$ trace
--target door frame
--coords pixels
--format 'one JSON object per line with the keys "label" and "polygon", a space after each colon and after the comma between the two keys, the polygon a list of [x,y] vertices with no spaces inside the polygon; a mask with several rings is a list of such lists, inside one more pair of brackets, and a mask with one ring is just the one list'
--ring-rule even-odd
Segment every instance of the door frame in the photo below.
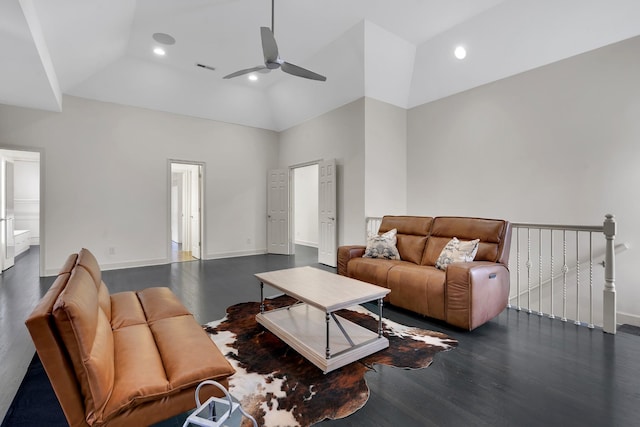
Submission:
{"label": "door frame", "polygon": [[204,260],[206,252],[206,242],[204,238],[206,227],[206,201],[204,197],[206,193],[205,189],[206,181],[206,164],[202,162],[186,160],[168,159],[167,162],[167,245],[167,263],[171,263],[171,245],[172,209],[171,205],[172,189],[172,164],[180,164],[198,166],[200,167],[199,186],[200,209],[199,218],[200,260]]}
{"label": "door frame", "polygon": [[40,186],[39,191],[39,248],[39,277],[47,277],[45,268],[46,248],[45,209],[45,190],[46,186],[45,161],[45,148],[40,147],[22,146],[3,144],[0,147],[1,150],[39,153],[39,184]]}

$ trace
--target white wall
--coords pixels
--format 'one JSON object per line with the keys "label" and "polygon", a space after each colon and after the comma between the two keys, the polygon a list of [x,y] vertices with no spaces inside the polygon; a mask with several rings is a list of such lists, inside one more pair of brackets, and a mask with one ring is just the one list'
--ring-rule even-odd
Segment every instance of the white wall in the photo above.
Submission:
{"label": "white wall", "polygon": [[[267,170],[276,166],[278,138],[276,132],[66,96],[64,100],[65,109],[61,114],[0,105],[0,146],[44,147],[45,184],[44,194],[45,236],[44,260],[46,274],[55,274],[68,255],[84,246],[92,250],[105,268],[111,268],[169,262],[169,159],[206,162],[205,204],[205,257],[209,258],[265,252],[266,232],[265,215]],[[108,247],[115,247],[115,254],[109,255]]]}
{"label": "white wall", "polygon": [[635,262],[640,241],[640,200],[635,191],[640,181],[640,38],[635,38],[412,109],[408,112],[408,213],[413,214],[438,215],[461,215],[502,218],[517,222],[600,225],[606,213],[615,213],[618,223],[617,243],[629,243],[631,248],[617,257],[617,278],[619,321],[640,324],[640,288]]}
{"label": "white wall", "polygon": [[337,176],[338,245],[363,243],[364,237],[364,98],[362,98],[280,133],[279,166],[282,168],[324,159],[336,158]]}
{"label": "white wall", "polygon": [[318,197],[318,177],[319,169],[317,164],[297,168],[293,169],[294,181],[294,243],[313,247],[317,247],[319,242]]}
{"label": "white wall", "polygon": [[407,110],[399,107],[370,98],[365,98],[365,212],[366,216],[380,217],[386,215],[399,215],[406,214],[407,204]]}

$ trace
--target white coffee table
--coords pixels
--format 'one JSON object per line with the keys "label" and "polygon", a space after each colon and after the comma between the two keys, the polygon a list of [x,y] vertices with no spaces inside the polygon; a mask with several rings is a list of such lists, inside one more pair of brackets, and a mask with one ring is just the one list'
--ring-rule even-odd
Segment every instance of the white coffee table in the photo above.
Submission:
{"label": "white coffee table", "polygon": [[[326,373],[388,347],[389,343],[382,333],[382,302],[384,297],[391,290],[311,267],[301,267],[255,274],[260,281],[261,297],[260,313],[256,315],[256,321],[273,333]],[[379,308],[378,331],[372,331],[336,315],[335,311],[377,299]],[[271,286],[298,300],[294,305],[269,311],[264,311],[264,283]]]}

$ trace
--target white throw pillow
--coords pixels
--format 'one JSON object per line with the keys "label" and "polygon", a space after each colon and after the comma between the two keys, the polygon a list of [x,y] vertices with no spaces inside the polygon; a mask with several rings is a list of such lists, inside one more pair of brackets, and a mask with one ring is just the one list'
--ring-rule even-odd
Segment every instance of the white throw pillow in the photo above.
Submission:
{"label": "white throw pillow", "polygon": [[396,247],[397,239],[396,235],[397,233],[397,229],[393,229],[383,234],[372,236],[367,239],[367,246],[363,257],[388,259],[393,260],[400,260],[400,256]]}
{"label": "white throw pillow", "polygon": [[469,262],[474,260],[479,246],[479,238],[471,241],[460,241],[454,236],[443,249],[439,257],[436,262],[436,268],[443,270],[446,270],[449,263],[456,262]]}

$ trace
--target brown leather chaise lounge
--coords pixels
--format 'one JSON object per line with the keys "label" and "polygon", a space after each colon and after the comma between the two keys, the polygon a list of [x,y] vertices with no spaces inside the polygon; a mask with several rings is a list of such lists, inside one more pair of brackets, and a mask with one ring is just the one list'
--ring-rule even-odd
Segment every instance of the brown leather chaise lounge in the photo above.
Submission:
{"label": "brown leather chaise lounge", "polygon": [[[338,249],[338,274],[344,275],[391,289],[387,297],[389,303],[467,330],[472,330],[497,316],[507,306],[510,283],[508,263],[511,239],[511,227],[508,221],[500,220],[460,217],[385,216],[380,225],[379,234],[397,228],[397,247],[401,260],[363,258],[365,246],[343,246]],[[453,262],[443,271],[434,267],[442,250],[453,237],[463,240],[480,240],[476,256],[473,262]]]}
{"label": "brown leather chaise lounge", "polygon": [[[55,281],[26,322],[39,356],[70,426],[143,426],[155,423],[195,408],[195,389],[200,382],[212,379],[228,387],[227,378],[234,373],[234,369],[176,296],[166,287],[149,288],[138,292],[122,292],[111,295],[101,277],[101,272],[95,257],[85,248],[78,254],[71,254]],[[201,401],[220,392],[215,388],[203,389]]]}

